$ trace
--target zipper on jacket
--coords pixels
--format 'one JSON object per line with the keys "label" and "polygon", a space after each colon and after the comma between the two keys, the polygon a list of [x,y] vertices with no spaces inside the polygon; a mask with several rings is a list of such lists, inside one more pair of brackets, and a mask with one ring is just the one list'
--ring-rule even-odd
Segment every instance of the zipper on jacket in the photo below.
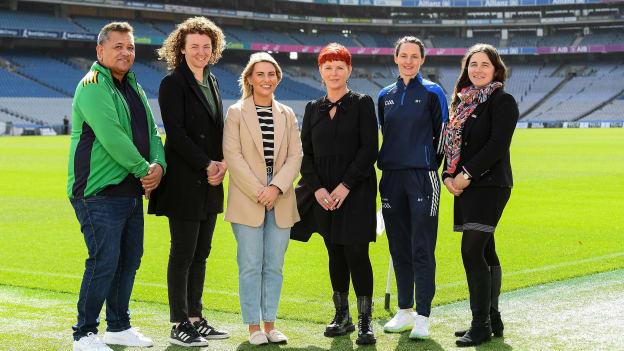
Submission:
{"label": "zipper on jacket", "polygon": [[400,106],[403,106],[404,104],[404,98],[406,93],[407,87],[408,86],[404,86],[403,91],[401,97],[401,101]]}
{"label": "zipper on jacket", "polygon": [[[128,105],[123,94],[121,92],[117,87],[114,82],[113,82],[116,92],[120,98],[125,109],[129,120],[131,120],[131,113]],[[132,90],[132,87],[131,88]]]}

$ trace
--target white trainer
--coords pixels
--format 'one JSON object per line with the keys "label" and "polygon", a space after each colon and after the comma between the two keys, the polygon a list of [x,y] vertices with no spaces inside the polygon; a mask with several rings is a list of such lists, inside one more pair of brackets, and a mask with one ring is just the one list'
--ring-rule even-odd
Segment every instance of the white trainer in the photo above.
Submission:
{"label": "white trainer", "polygon": [[414,312],[414,325],[410,333],[409,338],[412,339],[429,339],[429,318],[418,314]]}
{"label": "white trainer", "polygon": [[272,343],[285,343],[289,340],[288,339],[283,333],[276,329],[273,329],[267,333],[266,334],[268,341]]}
{"label": "white trainer", "polygon": [[97,335],[92,333],[89,333],[85,336],[76,341],[73,342],[73,351],[114,351],[101,341]]}
{"label": "white trainer", "polygon": [[141,333],[135,328],[132,327],[128,329],[120,332],[106,332],[103,338],[104,342],[109,345],[119,345],[133,347],[152,347],[154,344],[152,339],[145,336]]}
{"label": "white trainer", "polygon": [[405,331],[411,330],[414,325],[414,312],[409,309],[399,309],[393,318],[384,325],[384,331],[391,333],[399,333]]}
{"label": "white trainer", "polygon": [[267,336],[263,331],[259,330],[250,334],[249,339],[249,343],[252,345],[261,345],[268,344],[268,340]]}

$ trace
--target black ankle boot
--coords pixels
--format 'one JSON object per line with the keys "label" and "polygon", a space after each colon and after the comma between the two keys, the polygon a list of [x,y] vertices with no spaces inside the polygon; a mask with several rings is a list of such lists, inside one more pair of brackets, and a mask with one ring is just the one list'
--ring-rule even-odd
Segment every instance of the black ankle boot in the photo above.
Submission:
{"label": "black ankle boot", "polygon": [[493,335],[497,337],[502,337],[504,333],[504,326],[499,309],[499,296],[501,291],[502,275],[502,271],[500,266],[490,266],[491,280],[491,297],[490,318],[491,326]]}
{"label": "black ankle boot", "polygon": [[470,306],[473,318],[470,329],[456,341],[456,345],[460,347],[475,346],[491,339],[492,330],[490,324],[489,314],[491,301],[491,276],[489,270],[477,272],[466,272],[470,296]]}
{"label": "black ankle boot", "polygon": [[333,296],[333,300],[336,312],[334,317],[330,324],[327,325],[323,336],[330,337],[341,336],[356,330],[349,312],[348,292],[342,293],[338,292],[334,292]]}
{"label": "black ankle boot", "polygon": [[372,321],[372,297],[368,296],[357,296],[358,320],[358,336],[356,340],[356,345],[363,345],[374,344],[376,343],[376,339],[373,332]]}

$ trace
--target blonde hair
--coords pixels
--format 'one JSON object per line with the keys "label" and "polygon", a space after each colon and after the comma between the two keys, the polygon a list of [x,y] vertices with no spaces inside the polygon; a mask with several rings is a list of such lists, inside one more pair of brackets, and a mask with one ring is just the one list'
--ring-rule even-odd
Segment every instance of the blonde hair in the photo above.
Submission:
{"label": "blonde hair", "polygon": [[186,36],[189,34],[199,34],[206,35],[211,39],[212,51],[208,64],[215,64],[219,60],[226,45],[225,37],[221,29],[213,22],[205,17],[197,16],[188,19],[177,25],[176,29],[167,37],[162,46],[157,51],[159,60],[163,60],[167,62],[167,66],[169,70],[173,70],[181,63],[184,58],[183,50],[186,42]]}
{"label": "blonde hair", "polygon": [[256,63],[263,62],[267,62],[271,63],[275,67],[278,83],[278,85],[282,78],[282,72],[281,68],[274,58],[269,54],[265,52],[258,52],[251,55],[250,58],[239,79],[239,84],[241,91],[241,99],[245,99],[253,94],[253,86],[248,82],[248,78],[250,77],[253,72],[254,67]]}

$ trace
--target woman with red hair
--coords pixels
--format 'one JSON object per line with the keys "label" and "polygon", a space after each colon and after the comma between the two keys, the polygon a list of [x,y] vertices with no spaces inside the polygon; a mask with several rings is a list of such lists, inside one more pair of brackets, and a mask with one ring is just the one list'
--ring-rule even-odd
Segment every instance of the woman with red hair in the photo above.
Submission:
{"label": "woman with red hair", "polygon": [[348,296],[351,277],[357,297],[358,317],[358,331],[357,344],[372,344],[376,342],[372,328],[372,305],[373,273],[368,251],[370,242],[374,242],[376,234],[376,205],[377,183],[374,165],[377,157],[378,131],[373,99],[369,96],[350,91],[347,84],[352,70],[350,52],[343,46],[332,42],[321,50],[318,57],[319,72],[327,92],[326,96],[308,103],[305,110],[301,134],[304,155],[301,168],[302,182],[314,199],[305,207],[301,191],[298,191],[298,207],[303,220],[294,226],[290,236],[294,239],[307,241],[313,232],[322,234],[328,252],[330,278],[333,289],[333,301],[336,309],[334,318],[326,328],[324,335],[330,337],[343,335],[355,329],[349,313]]}

